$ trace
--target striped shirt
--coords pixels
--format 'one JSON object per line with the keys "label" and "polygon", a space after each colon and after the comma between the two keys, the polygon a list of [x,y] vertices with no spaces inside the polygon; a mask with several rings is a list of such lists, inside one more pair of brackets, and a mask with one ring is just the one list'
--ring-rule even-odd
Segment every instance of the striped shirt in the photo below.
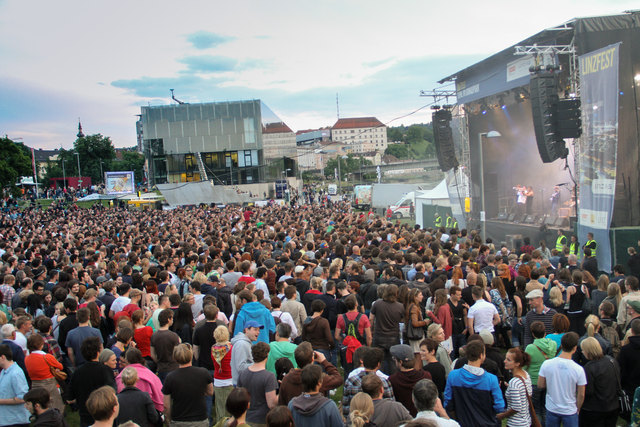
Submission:
{"label": "striped shirt", "polygon": [[3,297],[2,301],[6,306],[11,308],[12,304],[11,304],[13,297],[15,294],[15,289],[11,286],[6,284],[2,284],[1,286],[0,284],[0,293],[1,291]]}
{"label": "striped shirt", "polygon": [[536,313],[535,310],[531,310],[526,314],[524,324],[524,336],[523,343],[524,347],[525,347],[533,342],[533,338],[531,334],[531,324],[536,321],[541,321],[545,326],[545,335],[551,334],[553,331],[552,324],[552,320],[553,316],[557,313],[555,309],[549,308],[545,306],[541,314]]}
{"label": "striped shirt", "polygon": [[[507,426],[512,427],[529,427],[531,424],[527,394],[531,395],[532,391],[532,387],[531,380],[528,374],[524,371],[525,379],[524,385],[521,379],[517,377],[513,377],[509,382],[508,388],[505,394],[507,402],[507,409],[512,409],[517,412],[507,419]],[[524,387],[526,383],[526,394]]]}

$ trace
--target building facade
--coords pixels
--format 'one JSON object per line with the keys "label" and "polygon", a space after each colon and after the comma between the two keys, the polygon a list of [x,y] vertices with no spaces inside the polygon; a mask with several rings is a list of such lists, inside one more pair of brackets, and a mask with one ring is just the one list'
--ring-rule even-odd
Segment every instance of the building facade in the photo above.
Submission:
{"label": "building facade", "polygon": [[376,151],[384,152],[387,147],[387,127],[375,117],[363,117],[361,118],[348,118],[340,119],[332,126],[331,135],[333,141],[342,143],[348,146],[350,153],[359,154]]}
{"label": "building facade", "polygon": [[[258,183],[271,179],[269,170],[281,171],[283,166],[269,167],[264,149],[263,129],[269,129],[271,123],[282,122],[259,100],[241,101],[153,106],[142,107],[139,123],[137,125],[138,135],[146,161],[147,172],[150,184],[173,183],[207,180],[212,180],[215,185],[233,185]],[[294,149],[295,153],[295,135],[291,132]]]}

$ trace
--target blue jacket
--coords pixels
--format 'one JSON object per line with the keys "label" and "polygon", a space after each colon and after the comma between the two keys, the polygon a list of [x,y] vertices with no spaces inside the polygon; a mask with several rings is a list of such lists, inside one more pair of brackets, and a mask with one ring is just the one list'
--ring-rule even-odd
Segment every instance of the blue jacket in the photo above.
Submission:
{"label": "blue jacket", "polygon": [[320,393],[312,395],[303,393],[289,402],[288,408],[291,410],[295,425],[302,426],[343,426],[342,418],[336,404],[331,400],[325,397]]}
{"label": "blue jacket", "polygon": [[463,368],[453,370],[449,374],[446,384],[444,396],[444,406],[449,411],[455,411],[457,419],[461,426],[499,426],[496,416],[497,413],[504,411],[505,403],[499,385],[497,377],[490,373],[486,372],[481,368],[476,368],[466,364]]}
{"label": "blue jacket", "polygon": [[243,305],[235,320],[234,336],[240,332],[244,331],[246,322],[250,320],[254,320],[265,327],[261,330],[257,341],[261,341],[269,344],[269,331],[275,334],[275,322],[271,313],[266,307],[259,302],[251,302]]}

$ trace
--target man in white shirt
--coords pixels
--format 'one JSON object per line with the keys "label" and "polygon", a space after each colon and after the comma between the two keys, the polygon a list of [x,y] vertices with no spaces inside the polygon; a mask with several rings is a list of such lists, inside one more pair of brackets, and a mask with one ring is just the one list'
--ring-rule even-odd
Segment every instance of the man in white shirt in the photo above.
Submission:
{"label": "man in white shirt", "polygon": [[483,291],[481,287],[477,286],[473,286],[472,291],[472,296],[475,302],[468,310],[468,329],[479,333],[484,329],[486,329],[493,333],[494,331],[494,326],[500,322],[500,317],[497,310],[493,304],[483,299]]}
{"label": "man in white shirt", "polygon": [[129,296],[131,289],[131,285],[127,283],[123,283],[123,284],[119,286],[118,292],[120,296],[114,300],[110,308],[109,316],[112,318],[117,313],[123,310],[123,308],[131,302]]}
{"label": "man in white shirt", "polygon": [[539,389],[547,389],[545,409],[547,425],[554,425],[577,426],[579,422],[579,411],[584,401],[586,384],[587,384],[585,370],[571,359],[577,348],[579,337],[575,332],[566,332],[561,339],[561,346],[562,352],[557,357],[545,360],[541,366],[537,384]]}

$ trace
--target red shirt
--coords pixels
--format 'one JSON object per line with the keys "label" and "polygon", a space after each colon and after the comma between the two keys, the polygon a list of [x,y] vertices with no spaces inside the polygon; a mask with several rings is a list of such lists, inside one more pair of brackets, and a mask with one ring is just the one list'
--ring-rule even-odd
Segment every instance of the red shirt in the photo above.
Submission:
{"label": "red shirt", "polygon": [[243,282],[247,284],[253,283],[256,279],[255,278],[251,276],[247,276],[243,275],[238,280],[238,282]]}
{"label": "red shirt", "polygon": [[228,380],[232,378],[231,361],[232,349],[231,345],[228,351],[218,364],[216,360],[213,356],[213,352],[218,345],[214,344],[212,347],[212,359],[214,367],[214,379],[223,380]]}
{"label": "red shirt", "polygon": [[134,332],[134,341],[136,342],[136,346],[140,351],[143,357],[150,357],[150,340],[153,333],[153,329],[149,325],[144,327],[135,329]]}
{"label": "red shirt", "polygon": [[[362,314],[358,324],[358,331],[361,336],[366,338],[364,331],[365,328],[370,328],[370,322],[368,318],[365,314]],[[345,335],[348,331],[345,330],[345,323],[342,314],[339,314],[337,318],[336,324],[336,328],[339,328]],[[349,321],[354,321],[359,313],[355,311],[345,313]]]}

